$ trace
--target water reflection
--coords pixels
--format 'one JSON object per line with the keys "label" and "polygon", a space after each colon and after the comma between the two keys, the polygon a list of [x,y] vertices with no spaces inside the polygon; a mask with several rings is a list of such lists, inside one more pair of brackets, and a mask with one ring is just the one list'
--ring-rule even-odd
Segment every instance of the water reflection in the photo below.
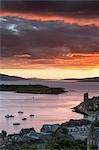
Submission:
{"label": "water reflection", "polygon": [[[11,92],[0,92],[0,130],[2,130],[3,129],[8,131],[8,133],[12,133],[17,132],[22,128],[33,127],[37,130],[39,130],[42,126],[43,124],[48,123],[61,123],[72,118],[75,119],[82,118],[82,115],[72,112],[71,108],[79,104],[83,99],[83,95],[84,91],[88,90],[90,97],[96,95],[96,96],[99,95],[98,87],[98,83],[96,87],[95,85],[97,84],[93,83],[93,87],[95,87],[91,89],[89,84],[89,89],[88,89],[88,85],[84,87],[84,85],[79,88],[78,84],[74,88],[72,85],[72,89],[77,89],[70,92],[64,94],[58,95],[44,95],[38,94],[40,95],[32,94],[22,94]],[[4,116],[8,114],[12,114],[16,117],[7,119]],[[13,126],[14,121],[15,122],[19,122],[22,124],[19,126]],[[32,118],[30,118],[29,114],[33,114],[36,115]],[[21,111],[25,112],[23,114],[19,114],[16,112]],[[25,117],[28,119],[26,121],[22,121],[22,118]]]}

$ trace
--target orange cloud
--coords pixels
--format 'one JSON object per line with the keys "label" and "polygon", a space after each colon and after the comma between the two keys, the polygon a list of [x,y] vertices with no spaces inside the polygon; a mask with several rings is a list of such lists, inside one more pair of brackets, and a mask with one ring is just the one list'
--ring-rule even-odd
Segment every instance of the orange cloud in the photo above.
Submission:
{"label": "orange cloud", "polygon": [[40,15],[42,16],[34,14],[19,13],[13,12],[14,13],[10,12],[0,12],[0,16],[14,16],[26,19],[38,20],[45,21],[54,20],[52,21],[58,20],[62,20],[66,23],[75,24],[77,24],[81,26],[88,25],[97,25],[95,26],[99,27],[99,18],[92,18],[94,19],[86,18],[88,19],[80,18],[79,19],[77,18],[69,17],[55,16],[54,15],[50,16],[44,16]]}
{"label": "orange cloud", "polygon": [[32,56],[28,54],[23,54],[21,55],[16,55],[16,57],[21,58],[30,58]]}
{"label": "orange cloud", "polygon": [[99,68],[99,54],[83,54],[69,53],[66,55],[70,58],[68,60],[67,57],[63,59],[55,58],[57,59],[29,59],[28,55],[27,54],[22,57],[15,57],[11,59],[12,58],[3,58],[0,60],[1,66],[0,68],[7,69],[5,68],[13,69],[17,68],[15,69],[48,69],[52,68],[69,69],[92,69],[96,68],[95,69]]}
{"label": "orange cloud", "polygon": [[[22,55],[18,55],[13,58],[1,58],[0,63],[1,63],[1,67],[0,68],[7,69],[5,68],[10,68],[15,69],[13,68],[20,69],[39,69],[44,68],[42,69],[51,68],[58,68],[69,69],[67,68],[76,69],[80,69],[78,68],[84,69],[99,68],[99,54],[77,53],[66,53],[66,60],[65,58],[61,59],[57,58],[51,59],[46,58],[48,59],[29,59],[31,56],[27,54]],[[20,17],[25,19],[40,20],[44,21],[55,20],[62,20],[66,23],[75,24],[77,24],[81,26],[87,25],[91,25],[93,24],[99,27],[99,18],[90,19],[90,18],[85,19],[83,18],[79,19],[77,18],[57,16],[40,16],[34,14],[16,13],[6,12],[2,12],[1,11],[0,16],[15,16]]]}
{"label": "orange cloud", "polygon": [[66,56],[71,57],[99,57],[99,54],[90,54],[86,53],[88,54],[80,53],[70,53],[66,54]]}

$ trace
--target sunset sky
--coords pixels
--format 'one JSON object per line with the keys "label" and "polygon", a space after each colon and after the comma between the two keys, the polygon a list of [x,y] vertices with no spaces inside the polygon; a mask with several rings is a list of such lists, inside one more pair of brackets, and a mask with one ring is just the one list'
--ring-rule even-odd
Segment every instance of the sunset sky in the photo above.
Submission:
{"label": "sunset sky", "polygon": [[48,78],[58,79],[65,78],[69,78],[78,77],[76,78],[99,76],[99,1],[80,0],[74,1],[76,0],[53,1],[51,0],[47,1],[33,0],[0,0],[1,5],[0,14],[0,28],[1,34],[0,38],[1,43],[0,52],[0,73],[4,73],[10,75],[15,75],[25,77]]}

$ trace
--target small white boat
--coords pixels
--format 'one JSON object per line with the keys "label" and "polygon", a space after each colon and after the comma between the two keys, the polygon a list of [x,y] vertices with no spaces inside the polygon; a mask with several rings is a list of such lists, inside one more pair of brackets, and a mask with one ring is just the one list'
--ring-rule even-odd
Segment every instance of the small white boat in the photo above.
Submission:
{"label": "small white boat", "polygon": [[17,123],[13,123],[13,125],[20,125],[20,123],[16,122]]}

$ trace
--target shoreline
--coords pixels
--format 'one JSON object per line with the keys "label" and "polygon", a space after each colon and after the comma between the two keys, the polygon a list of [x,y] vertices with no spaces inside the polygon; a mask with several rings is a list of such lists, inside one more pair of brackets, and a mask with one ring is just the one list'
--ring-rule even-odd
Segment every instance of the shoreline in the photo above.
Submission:
{"label": "shoreline", "polygon": [[95,97],[95,96],[91,98],[88,97],[88,93],[84,93],[84,101],[82,102],[78,105],[72,108],[71,108],[73,112],[79,113],[84,115],[85,118],[89,118],[90,116],[94,117],[92,116],[96,117],[94,116],[99,115],[99,96]]}

